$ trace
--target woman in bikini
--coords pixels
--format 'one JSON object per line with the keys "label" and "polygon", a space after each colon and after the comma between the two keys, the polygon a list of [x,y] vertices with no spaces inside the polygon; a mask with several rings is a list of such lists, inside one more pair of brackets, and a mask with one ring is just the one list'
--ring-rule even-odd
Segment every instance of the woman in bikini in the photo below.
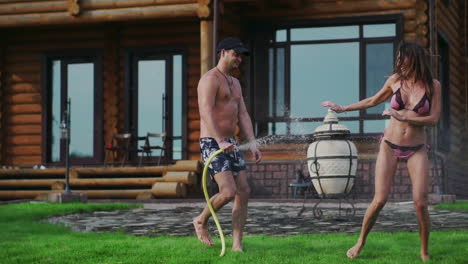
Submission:
{"label": "woman in bikini", "polygon": [[350,105],[342,106],[329,101],[322,102],[322,106],[327,107],[339,113],[341,112],[365,109],[375,106],[391,98],[390,104],[391,108],[384,111],[382,115],[391,117],[390,122],[382,137],[376,162],[375,177],[375,192],[374,197],[365,214],[360,235],[356,244],[346,252],[349,258],[356,258],[364,246],[368,235],[387,199],[390,191],[398,160],[407,160],[407,166],[412,184],[412,193],[418,220],[421,244],[420,256],[424,261],[429,259],[428,244],[430,224],[427,201],[429,182],[429,164],[426,145],[426,135],[424,127],[436,125],[439,119],[441,106],[441,90],[440,83],[432,78],[427,56],[423,48],[416,44],[403,42],[399,45],[393,73],[386,81],[382,89],[375,95]]}

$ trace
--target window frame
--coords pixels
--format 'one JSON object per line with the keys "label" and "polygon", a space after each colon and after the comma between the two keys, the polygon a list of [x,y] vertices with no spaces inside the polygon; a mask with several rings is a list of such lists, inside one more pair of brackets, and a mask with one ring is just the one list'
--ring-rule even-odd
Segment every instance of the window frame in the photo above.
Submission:
{"label": "window frame", "polygon": [[[94,130],[94,138],[93,157],[89,158],[74,158],[70,155],[70,162],[74,164],[86,165],[87,164],[97,164],[103,161],[103,104],[101,103],[103,99],[103,52],[99,49],[81,49],[79,50],[66,50],[45,52],[42,57],[42,126],[42,163],[50,165],[65,165],[65,156],[60,155],[60,161],[56,162],[51,161],[51,151],[52,136],[50,123],[52,112],[51,108],[52,106],[51,90],[52,82],[52,74],[51,65],[54,60],[58,60],[67,61],[61,65],[61,98],[60,111],[62,115],[68,96],[67,74],[66,65],[79,62],[92,62],[94,65],[94,120],[93,124]],[[61,153],[65,153],[65,146],[60,138],[60,149]]]}
{"label": "window frame", "polygon": [[[128,47],[125,51],[125,83],[124,130],[133,133],[132,135],[136,137],[135,132],[138,127],[138,121],[137,117],[138,109],[138,91],[136,87],[138,86],[138,80],[133,80],[138,68],[136,64],[138,60],[165,59],[166,63],[166,69],[171,69],[165,72],[166,78],[165,90],[171,93],[166,94],[165,109],[166,109],[164,126],[169,137],[182,140],[181,159],[187,159],[188,155],[187,146],[187,105],[188,101],[187,80],[188,76],[187,67],[187,57],[188,55],[186,46],[169,46],[147,47]],[[182,95],[181,109],[182,113],[181,136],[173,137],[173,118],[172,114],[173,104],[172,100],[173,84],[173,57],[176,55],[182,55],[182,77],[181,81]],[[164,153],[164,157],[169,157],[171,160],[173,156],[173,151],[172,139],[167,146],[169,150]],[[171,118],[167,117],[168,108],[171,113]],[[134,153],[131,159],[136,160],[136,154]],[[132,144],[138,144],[134,139]]]}
{"label": "window frame", "polygon": [[[393,43],[394,54],[403,35],[403,17],[400,13],[395,15],[371,16],[355,18],[346,18],[324,19],[301,21],[285,21],[273,24],[261,23],[251,32],[251,38],[254,39],[254,51],[255,57],[252,58],[252,64],[257,74],[250,74],[253,76],[251,81],[257,89],[255,89],[255,98],[268,98],[269,82],[269,49],[273,47],[275,55],[277,48],[285,47],[285,91],[285,108],[289,110],[290,102],[290,52],[291,44],[307,44],[359,42],[359,47],[360,51],[359,58],[359,100],[364,99],[366,94],[366,55],[365,50],[367,44],[380,43]],[[342,26],[349,26],[351,25],[359,26],[359,38],[306,41],[290,41],[290,29],[294,28],[315,27]],[[293,137],[297,135],[290,134],[290,125],[292,120],[302,122],[306,121],[313,122],[321,122],[323,117],[304,118],[278,117],[269,117],[269,106],[265,109],[261,109],[253,103],[253,107],[255,128],[258,136],[263,136],[268,135],[268,122],[287,122],[287,130],[285,135]],[[365,110],[360,110],[356,117],[339,117],[343,121],[359,121],[359,133],[352,133],[353,138],[367,138],[376,136],[381,133],[364,133],[364,121],[369,120],[383,120],[382,116],[378,114],[367,114]],[[378,37],[364,38],[363,33],[363,26],[374,24],[386,24],[387,23],[394,23],[396,28],[394,37]],[[278,42],[273,41],[276,37],[276,30],[286,30],[286,41]],[[275,73],[274,80],[276,77],[276,65],[274,65]],[[258,32],[265,32],[264,35],[258,34]],[[276,91],[276,83],[272,90]],[[263,44],[263,51],[261,47]]]}

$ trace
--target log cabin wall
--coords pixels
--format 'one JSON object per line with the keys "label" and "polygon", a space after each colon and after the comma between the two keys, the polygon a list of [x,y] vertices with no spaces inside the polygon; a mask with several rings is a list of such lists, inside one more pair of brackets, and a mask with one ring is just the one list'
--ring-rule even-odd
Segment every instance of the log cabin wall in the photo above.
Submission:
{"label": "log cabin wall", "polygon": [[[449,146],[441,146],[440,141],[438,150],[445,158],[445,163],[447,175],[445,181],[445,192],[453,193],[460,197],[468,197],[468,178],[466,172],[468,169],[468,148],[466,144],[468,137],[468,130],[467,122],[468,112],[467,89],[466,85],[468,77],[466,73],[467,57],[466,51],[468,43],[466,43],[466,15],[467,5],[466,1],[446,1],[440,0],[435,2],[436,20],[437,54],[437,65],[436,69],[440,69],[443,58],[443,53],[440,40],[448,44],[448,83],[442,85],[442,89],[450,91],[446,94],[442,94],[448,96],[448,100],[444,101],[449,104],[449,112],[448,116],[441,115],[441,119],[447,118],[449,126],[447,128],[450,132],[442,136],[449,138],[448,142],[444,140],[443,144],[449,144]],[[438,72],[438,78],[442,81],[443,77],[439,75],[442,73]]]}
{"label": "log cabin wall", "polygon": [[[6,31],[7,40],[5,51],[5,75],[6,81],[3,95],[5,123],[3,128],[6,154],[3,163],[10,165],[30,165],[42,163],[42,121],[41,116],[42,112],[41,77],[43,55],[47,52],[86,49],[97,49],[102,50],[103,56],[103,143],[109,143],[112,133],[124,131],[125,106],[125,56],[128,48],[155,48],[173,46],[182,47],[186,52],[186,80],[188,99],[188,113],[198,113],[196,90],[200,72],[199,67],[200,62],[199,41],[199,23],[197,19],[182,21],[155,21],[129,24],[109,23],[104,25],[59,27],[47,28],[25,28]],[[198,157],[198,139],[191,136],[188,141],[189,150],[188,158]],[[188,114],[189,131],[199,131],[198,115]]]}

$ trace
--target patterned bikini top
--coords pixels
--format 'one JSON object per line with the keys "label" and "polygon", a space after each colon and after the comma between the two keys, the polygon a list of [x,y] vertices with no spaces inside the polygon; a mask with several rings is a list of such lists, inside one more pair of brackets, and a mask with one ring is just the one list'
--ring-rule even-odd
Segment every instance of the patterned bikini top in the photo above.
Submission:
{"label": "patterned bikini top", "polygon": [[[429,98],[426,92],[424,95],[418,103],[412,110],[418,114],[420,115],[424,115],[429,113],[430,111],[430,102]],[[392,108],[396,110],[400,110],[405,109],[405,103],[403,102],[400,90],[401,90],[402,85],[401,83],[400,88],[399,88],[395,91],[391,99],[391,100],[390,104]]]}

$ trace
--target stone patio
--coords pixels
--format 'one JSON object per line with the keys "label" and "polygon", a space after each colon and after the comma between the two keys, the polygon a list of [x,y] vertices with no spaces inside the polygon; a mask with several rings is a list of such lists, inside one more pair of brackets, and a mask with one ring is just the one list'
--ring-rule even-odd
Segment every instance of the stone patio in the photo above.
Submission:
{"label": "stone patio", "polygon": [[[193,217],[200,213],[204,205],[201,200],[188,203],[150,203],[144,204],[144,208],[125,211],[101,212],[68,215],[49,219],[53,223],[66,225],[79,232],[111,232],[120,231],[135,235],[153,236],[162,235],[189,236],[194,234],[192,223]],[[367,207],[368,203],[355,203],[356,214],[350,217],[346,217],[343,209],[340,217],[338,213],[338,203],[324,202],[320,204],[323,214],[322,219],[315,219],[313,213],[314,201],[307,201],[305,210],[300,217],[298,213],[302,207],[302,203],[294,202],[277,202],[253,201],[249,204],[249,213],[245,230],[245,234],[260,234],[280,236],[309,233],[330,233],[334,232],[355,233],[359,232],[363,216]],[[388,203],[382,211],[373,230],[388,232],[405,231],[414,232],[418,231],[417,221],[412,202],[402,202],[398,203]],[[430,207],[430,214],[432,222],[432,230],[468,229],[468,212],[441,210],[436,210]],[[231,231],[231,203],[217,213],[224,231],[228,236]],[[212,221],[209,226],[210,230],[215,233],[217,229]],[[343,204],[343,207],[349,208],[349,205]]]}

